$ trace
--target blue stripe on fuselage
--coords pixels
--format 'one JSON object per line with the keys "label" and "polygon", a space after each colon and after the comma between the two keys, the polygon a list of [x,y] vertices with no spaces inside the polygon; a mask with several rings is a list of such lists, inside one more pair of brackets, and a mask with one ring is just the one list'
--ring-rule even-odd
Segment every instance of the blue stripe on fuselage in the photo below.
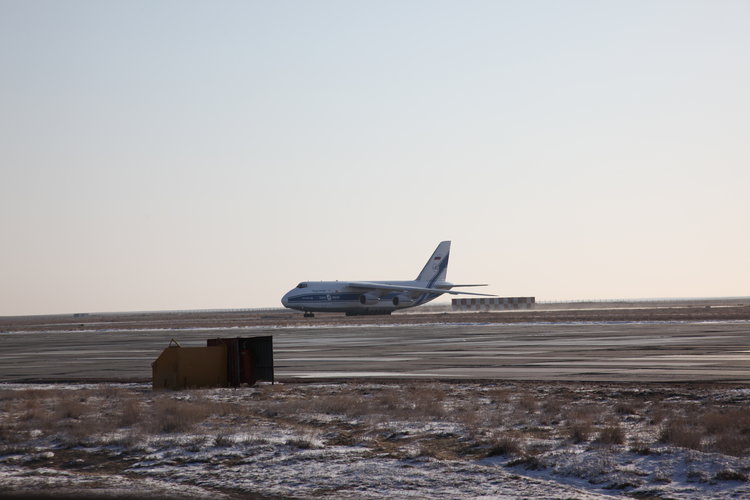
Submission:
{"label": "blue stripe on fuselage", "polygon": [[[292,303],[323,302],[357,301],[359,301],[359,293],[341,293],[325,294],[317,293],[315,294],[309,294],[292,296],[287,298],[287,302]],[[330,295],[330,301],[327,299]]]}

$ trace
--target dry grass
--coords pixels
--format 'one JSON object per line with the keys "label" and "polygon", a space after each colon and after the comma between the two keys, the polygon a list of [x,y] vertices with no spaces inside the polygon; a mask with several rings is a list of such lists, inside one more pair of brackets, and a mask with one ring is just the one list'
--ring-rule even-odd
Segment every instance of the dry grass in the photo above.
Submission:
{"label": "dry grass", "polygon": [[74,396],[59,400],[58,399],[55,409],[55,418],[60,419],[80,419],[87,410],[87,405],[85,403],[86,399]]}
{"label": "dry grass", "polygon": [[638,405],[632,401],[628,400],[624,400],[617,403],[614,407],[614,411],[619,415],[625,416],[630,415],[637,415],[639,412]]}
{"label": "dry grass", "polygon": [[[395,456],[427,456],[441,458],[472,456],[530,457],[553,441],[562,446],[590,443],[619,448],[630,441],[630,452],[647,455],[663,444],[742,457],[750,451],[750,416],[743,401],[729,404],[707,399],[692,405],[692,395],[666,390],[638,400],[625,396],[618,400],[618,390],[601,389],[597,394],[582,393],[564,385],[505,384],[489,386],[481,384],[415,383],[398,384],[267,385],[231,393],[231,398],[212,399],[209,395],[226,393],[206,391],[160,392],[102,386],[96,389],[0,391],[0,447],[14,450],[34,437],[47,439],[61,447],[88,446],[104,443],[129,448],[141,446],[149,436],[166,436],[192,432],[208,436],[192,445],[197,449],[209,443],[222,447],[230,447],[255,432],[258,422],[272,422],[293,432],[287,443],[297,449],[309,449],[323,443],[340,446],[365,446]],[[461,439],[450,432],[430,430],[437,422],[456,427]],[[640,430],[638,435],[629,435],[635,425]]]}
{"label": "dry grass", "polygon": [[613,422],[601,429],[595,442],[609,445],[619,445],[624,443],[626,438],[625,433],[619,422]]}
{"label": "dry grass", "polygon": [[341,394],[337,393],[319,394],[310,399],[292,398],[285,398],[283,402],[267,405],[266,412],[278,416],[292,416],[301,412],[318,413],[335,416],[360,417],[367,417],[383,420],[395,418],[408,419],[439,419],[445,416],[446,411],[444,406],[445,392],[434,384],[411,384],[401,387],[390,387],[370,392]]}
{"label": "dry grass", "polygon": [[587,442],[590,438],[594,431],[594,414],[597,409],[587,406],[585,407],[577,407],[571,410],[567,416],[565,429],[568,438],[574,443],[578,443]]}
{"label": "dry grass", "polygon": [[540,413],[540,422],[546,425],[558,425],[562,419],[563,410],[567,402],[561,396],[552,396],[545,398],[541,406]]}
{"label": "dry grass", "polygon": [[567,434],[570,440],[574,443],[580,443],[588,441],[593,431],[593,426],[589,420],[575,420],[568,423],[567,430]]}
{"label": "dry grass", "polygon": [[161,397],[155,401],[147,417],[146,428],[153,433],[183,433],[192,430],[194,426],[207,418],[211,412],[205,401],[196,401],[198,402],[180,400],[169,397]]}
{"label": "dry grass", "polygon": [[218,447],[228,447],[232,446],[235,442],[230,433],[222,432],[215,436],[214,441],[214,445]]}
{"label": "dry grass", "polygon": [[750,416],[745,408],[721,408],[717,409],[699,410],[692,409],[684,414],[674,414],[665,420],[661,428],[660,441],[677,446],[698,450],[715,452],[732,456],[743,456],[750,452]]}
{"label": "dry grass", "polygon": [[129,427],[137,424],[140,420],[142,415],[141,404],[139,400],[131,395],[123,396],[118,423],[118,427]]}
{"label": "dry grass", "polygon": [[527,391],[520,394],[518,398],[518,407],[527,413],[534,413],[536,410],[538,405],[537,400],[537,396],[532,393]]}
{"label": "dry grass", "polygon": [[522,441],[518,438],[513,436],[504,435],[494,439],[491,443],[487,451],[486,456],[521,455],[523,451]]}
{"label": "dry grass", "polygon": [[697,450],[701,450],[701,446],[702,438],[696,427],[683,417],[674,417],[666,421],[662,428],[659,438],[661,442],[685,448]]}
{"label": "dry grass", "polygon": [[746,482],[749,480],[748,475],[742,472],[738,471],[725,469],[716,473],[714,479],[718,480],[731,481],[737,481]]}
{"label": "dry grass", "polygon": [[295,448],[304,450],[309,449],[314,449],[319,448],[319,440],[316,432],[311,431],[307,431],[301,435],[291,438],[286,441],[286,444]]}

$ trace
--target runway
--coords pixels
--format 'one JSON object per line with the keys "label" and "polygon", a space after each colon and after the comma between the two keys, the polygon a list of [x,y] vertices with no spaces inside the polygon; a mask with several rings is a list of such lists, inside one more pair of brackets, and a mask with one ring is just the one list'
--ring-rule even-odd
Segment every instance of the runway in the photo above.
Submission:
{"label": "runway", "polygon": [[483,324],[449,323],[304,326],[286,327],[151,329],[128,330],[122,329],[64,331],[7,331],[0,334],[0,381],[145,381],[151,378],[151,364],[173,338],[183,346],[204,346],[207,338],[273,335],[276,379],[283,380],[379,378],[442,379],[477,380],[483,379],[528,380],[660,382],[679,381],[750,382],[750,320],[704,322],[615,322]]}

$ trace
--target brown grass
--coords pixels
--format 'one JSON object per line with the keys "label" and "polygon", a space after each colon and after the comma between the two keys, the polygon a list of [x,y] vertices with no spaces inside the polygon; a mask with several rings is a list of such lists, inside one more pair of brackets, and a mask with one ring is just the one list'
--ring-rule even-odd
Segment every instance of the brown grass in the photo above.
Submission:
{"label": "brown grass", "polygon": [[614,422],[605,426],[599,433],[596,442],[601,444],[616,445],[624,444],[626,438],[625,433],[619,422]]}
{"label": "brown grass", "polygon": [[140,421],[142,415],[141,404],[139,400],[131,395],[127,395],[122,401],[118,423],[120,427],[131,427]]}
{"label": "brown grass", "polygon": [[615,413],[619,415],[625,416],[630,415],[637,415],[638,413],[637,405],[630,401],[622,401],[615,404],[614,409]]}
{"label": "brown grass", "polygon": [[710,438],[708,448],[712,451],[735,456],[743,456],[750,451],[750,413],[744,408],[731,408],[706,412],[699,421]]}
{"label": "brown grass", "polygon": [[560,396],[550,396],[545,398],[541,406],[540,415],[540,422],[547,425],[557,425],[562,419],[562,413],[566,402]]}
{"label": "brown grass", "polygon": [[74,394],[73,396],[58,400],[55,409],[55,418],[62,419],[78,419],[86,412],[87,406],[85,403],[85,398],[81,398]]}
{"label": "brown grass", "polygon": [[528,413],[533,413],[536,411],[538,404],[536,395],[530,392],[524,392],[519,395],[518,402],[518,407],[524,411]]}
{"label": "brown grass", "polygon": [[660,442],[691,449],[714,452],[734,456],[743,456],[750,452],[750,416],[745,408],[723,408],[703,410],[695,408],[689,408],[679,414],[673,412],[664,419],[659,437]]}
{"label": "brown grass", "polygon": [[489,449],[487,451],[486,456],[490,457],[494,456],[513,455],[521,455],[523,452],[523,448],[520,440],[516,437],[504,435],[494,439],[489,445]]}
{"label": "brown grass", "polygon": [[662,426],[661,432],[659,438],[661,442],[685,448],[697,450],[701,450],[702,438],[698,428],[690,423],[686,418],[677,416],[670,419]]}
{"label": "brown grass", "polygon": [[716,473],[714,477],[715,480],[733,481],[748,482],[748,475],[742,472],[728,469],[726,469]]}
{"label": "brown grass", "polygon": [[569,439],[574,443],[580,443],[588,441],[593,431],[593,424],[588,420],[575,420],[568,423],[567,432]]}
{"label": "brown grass", "polygon": [[168,397],[163,397],[155,401],[151,412],[147,417],[146,428],[154,433],[177,433],[186,432],[192,430],[194,426],[207,418],[210,414],[210,410],[204,401],[188,401],[180,400]]}
{"label": "brown grass", "polygon": [[[303,384],[265,385],[231,394],[240,395],[227,402],[208,400],[209,391],[157,393],[102,386],[92,390],[42,390],[0,391],[0,444],[3,449],[14,449],[41,437],[66,448],[107,442],[127,448],[142,446],[147,437],[187,432],[204,432],[203,440],[192,445],[198,449],[207,443],[227,447],[241,445],[240,431],[257,436],[251,439],[264,439],[256,431],[262,423],[272,423],[293,432],[287,444],[301,450],[318,445],[322,441],[331,446],[363,446],[397,457],[429,456],[443,459],[470,456],[532,456],[543,448],[589,442],[613,446],[631,442],[630,451],[643,455],[660,452],[658,443],[743,457],[750,451],[750,418],[744,401],[730,404],[711,400],[710,392],[697,406],[688,391],[655,390],[646,402],[628,397],[618,401],[618,390],[603,389],[587,393],[547,384],[508,384],[498,387],[479,384],[421,383],[363,385],[349,384],[307,385]],[[459,425],[461,437],[448,432],[428,430],[435,426],[420,427],[421,422],[436,422]],[[636,425],[640,431],[636,442],[628,431]]]}
{"label": "brown grass", "polygon": [[567,416],[565,428],[568,438],[574,443],[578,443],[587,442],[590,438],[594,431],[594,415],[597,411],[595,407],[587,406],[579,406],[570,410]]}

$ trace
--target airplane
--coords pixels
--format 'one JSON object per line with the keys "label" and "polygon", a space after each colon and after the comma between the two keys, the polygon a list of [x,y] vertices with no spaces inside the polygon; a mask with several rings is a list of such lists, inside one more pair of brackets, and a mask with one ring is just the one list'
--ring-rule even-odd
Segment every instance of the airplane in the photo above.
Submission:
{"label": "airplane", "polygon": [[282,297],[281,301],[284,307],[305,312],[303,317],[314,317],[314,312],[342,312],[349,316],[358,315],[389,314],[396,310],[422,305],[446,293],[455,295],[460,294],[483,296],[495,296],[490,294],[450,290],[454,287],[488,286],[484,284],[468,284],[456,285],[446,281],[447,270],[451,241],[442,241],[437,247],[415,280],[409,281],[305,281],[300,283]]}

